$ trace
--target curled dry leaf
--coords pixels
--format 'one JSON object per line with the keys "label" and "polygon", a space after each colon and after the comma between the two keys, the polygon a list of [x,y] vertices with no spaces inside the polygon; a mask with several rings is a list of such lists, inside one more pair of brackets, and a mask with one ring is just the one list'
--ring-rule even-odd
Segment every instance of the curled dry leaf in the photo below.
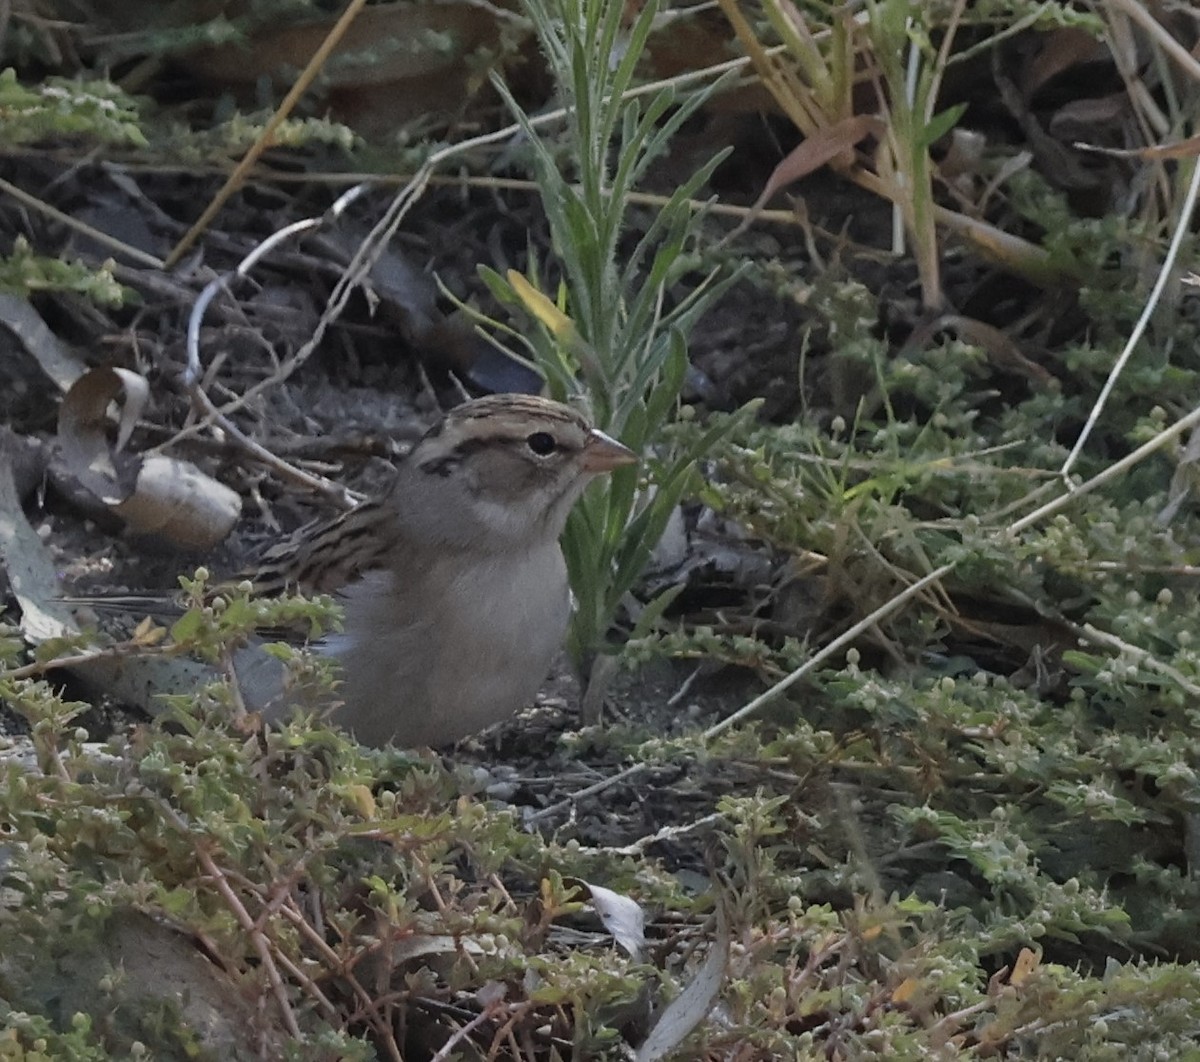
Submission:
{"label": "curled dry leaf", "polygon": [[[38,645],[53,639],[78,637],[81,628],[61,594],[55,563],[45,544],[26,518],[12,476],[12,450],[16,436],[0,436],[0,565],[20,609],[20,631],[30,644]],[[153,715],[163,709],[162,694],[186,694],[219,677],[215,670],[198,662],[177,657],[128,655],[114,657],[99,653],[95,657],[78,656],[69,670],[89,689],[104,692],[119,703],[136,706]]]}
{"label": "curled dry leaf", "polygon": [[[240,499],[236,493],[213,479],[191,463],[160,455],[143,456],[123,452],[150,394],[146,378],[127,370],[108,367],[91,370],[74,382],[59,408],[58,429],[59,450],[66,473],[102,502],[135,533],[157,535],[179,547],[202,550],[213,547],[229,533],[240,515]],[[109,441],[110,420],[109,408],[115,401],[120,407],[115,445]]]}
{"label": "curled dry leaf", "polygon": [[[120,455],[148,399],[149,391],[148,382],[137,374],[120,368],[99,368],[87,372],[72,384],[60,405],[58,421],[58,437],[60,452],[67,469],[79,483],[107,505],[115,505],[127,497],[136,478],[129,459],[122,460]],[[108,439],[109,405],[122,397],[116,444],[111,447]]]}

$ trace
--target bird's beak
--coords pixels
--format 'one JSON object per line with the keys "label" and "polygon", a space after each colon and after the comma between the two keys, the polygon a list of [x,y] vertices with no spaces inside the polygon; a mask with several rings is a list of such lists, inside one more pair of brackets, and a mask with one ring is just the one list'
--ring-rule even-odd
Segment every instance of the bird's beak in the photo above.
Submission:
{"label": "bird's beak", "polygon": [[607,472],[619,467],[635,463],[638,459],[637,455],[630,449],[598,429],[591,429],[582,452],[583,468],[586,472],[595,473]]}

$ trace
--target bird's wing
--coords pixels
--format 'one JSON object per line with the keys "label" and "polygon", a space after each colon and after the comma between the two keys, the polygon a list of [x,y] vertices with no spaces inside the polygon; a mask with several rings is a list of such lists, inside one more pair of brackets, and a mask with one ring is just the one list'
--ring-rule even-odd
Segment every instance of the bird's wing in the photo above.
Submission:
{"label": "bird's wing", "polygon": [[274,546],[265,553],[259,566],[245,575],[253,584],[256,595],[270,596],[290,590],[326,593],[336,592],[371,571],[386,565],[396,537],[388,532],[393,521],[388,507],[381,501],[369,501],[333,519],[302,528],[286,542]]}

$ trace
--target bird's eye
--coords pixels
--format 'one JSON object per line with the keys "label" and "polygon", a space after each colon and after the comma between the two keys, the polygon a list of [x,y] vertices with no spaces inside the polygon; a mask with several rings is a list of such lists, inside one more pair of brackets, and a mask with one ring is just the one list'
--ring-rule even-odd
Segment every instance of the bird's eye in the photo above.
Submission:
{"label": "bird's eye", "polygon": [[540,456],[546,456],[554,452],[557,448],[557,442],[551,434],[546,432],[536,432],[529,435],[526,440],[526,444],[532,452]]}

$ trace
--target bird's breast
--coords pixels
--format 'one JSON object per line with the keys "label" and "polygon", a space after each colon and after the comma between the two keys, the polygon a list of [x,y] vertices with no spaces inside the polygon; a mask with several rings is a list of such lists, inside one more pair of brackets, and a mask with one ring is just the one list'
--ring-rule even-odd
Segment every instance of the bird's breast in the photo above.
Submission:
{"label": "bird's breast", "polygon": [[556,541],[516,556],[438,557],[425,564],[399,562],[393,569],[374,573],[348,589],[345,598],[345,632],[331,643],[330,650],[342,662],[344,706],[338,716],[365,743],[410,745],[443,744],[497,723],[531,702],[564,638],[570,610],[565,565]]}

